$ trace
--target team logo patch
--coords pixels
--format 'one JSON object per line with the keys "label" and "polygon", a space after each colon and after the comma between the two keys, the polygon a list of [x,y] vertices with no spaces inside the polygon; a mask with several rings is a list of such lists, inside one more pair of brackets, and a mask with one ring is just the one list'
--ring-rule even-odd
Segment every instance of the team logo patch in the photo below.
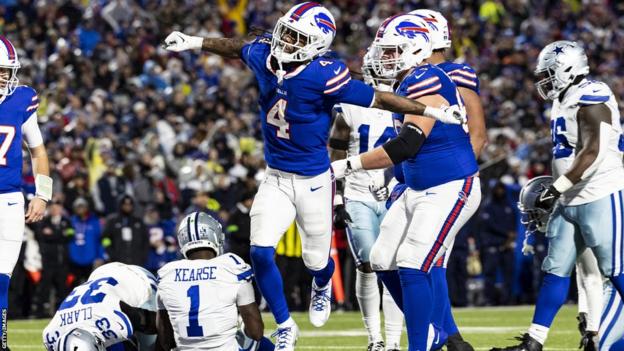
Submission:
{"label": "team logo patch", "polygon": [[406,21],[399,23],[395,28],[399,35],[404,36],[410,39],[414,39],[419,36],[423,36],[427,42],[429,42],[428,29],[419,26],[414,23]]}
{"label": "team logo patch", "polygon": [[333,22],[330,17],[323,13],[319,13],[314,17],[316,23],[323,32],[327,34],[336,32],[336,28]]}

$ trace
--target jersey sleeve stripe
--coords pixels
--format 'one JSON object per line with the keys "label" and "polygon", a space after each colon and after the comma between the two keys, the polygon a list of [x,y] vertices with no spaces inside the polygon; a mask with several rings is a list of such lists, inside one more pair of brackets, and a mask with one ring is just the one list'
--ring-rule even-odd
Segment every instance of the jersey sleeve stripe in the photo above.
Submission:
{"label": "jersey sleeve stripe", "polygon": [[38,100],[38,95],[34,95],[36,96],[32,96],[34,97],[30,100],[33,101],[33,102],[37,100]]}
{"label": "jersey sleeve stripe", "polygon": [[336,86],[335,87],[324,91],[324,94],[329,94],[334,92],[338,90],[345,85],[351,80],[351,79],[350,75],[347,80],[346,80],[342,83]]}
{"label": "jersey sleeve stripe", "polygon": [[435,92],[441,88],[441,84],[437,84],[437,85],[430,88],[419,91],[407,96],[408,98],[413,99],[426,95],[431,94]]}
{"label": "jersey sleeve stripe", "polygon": [[30,111],[34,110],[38,108],[39,104],[38,103],[36,104],[32,105],[27,108],[26,111]]}
{"label": "jersey sleeve stripe", "polygon": [[451,79],[455,82],[470,86],[475,87],[477,86],[477,83],[473,81],[454,75],[455,76],[451,76]]}
{"label": "jersey sleeve stripe", "polygon": [[477,78],[477,75],[475,73],[465,70],[461,69],[457,69],[450,72],[449,71],[449,75],[458,74],[464,76],[468,78],[473,78],[473,79]]}
{"label": "jersey sleeve stripe", "polygon": [[133,331],[132,326],[127,316],[123,313],[119,311],[115,310],[114,312],[117,316],[121,318],[124,323],[128,334],[127,337],[129,338],[133,335]]}
{"label": "jersey sleeve stripe", "polygon": [[431,85],[440,81],[438,77],[432,77],[430,78],[425,80],[418,83],[412,85],[408,87],[407,91],[410,92],[414,90],[422,88],[428,85]]}
{"label": "jersey sleeve stripe", "polygon": [[349,73],[348,69],[345,69],[342,73],[335,77],[329,80],[326,84],[326,86],[330,86],[338,82],[347,76]]}
{"label": "jersey sleeve stripe", "polygon": [[240,281],[244,280],[248,280],[253,274],[252,268],[242,273],[238,274],[237,275],[238,280]]}
{"label": "jersey sleeve stripe", "polygon": [[584,101],[591,102],[605,102],[609,100],[609,96],[602,96],[586,95],[582,95],[579,100],[582,102]]}

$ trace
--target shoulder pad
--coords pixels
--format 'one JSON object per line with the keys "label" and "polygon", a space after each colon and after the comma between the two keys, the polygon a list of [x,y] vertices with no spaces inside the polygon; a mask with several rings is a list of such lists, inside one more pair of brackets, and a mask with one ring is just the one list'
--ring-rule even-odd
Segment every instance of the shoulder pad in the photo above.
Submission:
{"label": "shoulder pad", "polygon": [[214,259],[219,262],[220,266],[229,272],[236,276],[238,281],[249,281],[253,276],[253,272],[251,266],[248,264],[241,258],[235,254],[231,253],[226,253]]}
{"label": "shoulder pad", "polygon": [[570,95],[570,103],[577,103],[580,105],[586,105],[601,104],[607,102],[613,94],[610,88],[604,83],[597,81],[588,80],[579,85],[575,92]]}
{"label": "shoulder pad", "polygon": [[442,81],[436,71],[427,65],[426,66],[420,67],[415,70],[407,77],[405,79],[402,85],[404,85],[406,90],[406,97],[414,99],[426,95],[432,94],[439,90],[442,86]]}
{"label": "shoulder pad", "polygon": [[319,78],[321,83],[321,88],[325,94],[329,94],[340,89],[346,83],[351,80],[351,76],[348,67],[341,61],[329,58],[322,57],[314,60],[312,67]]}

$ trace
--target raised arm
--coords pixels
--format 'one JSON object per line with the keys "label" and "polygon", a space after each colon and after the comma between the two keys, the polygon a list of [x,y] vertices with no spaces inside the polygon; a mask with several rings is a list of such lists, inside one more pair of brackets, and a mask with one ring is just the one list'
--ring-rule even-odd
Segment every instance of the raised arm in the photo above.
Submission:
{"label": "raised arm", "polygon": [[164,48],[171,51],[178,52],[187,50],[200,49],[228,58],[240,58],[241,49],[245,44],[244,40],[236,38],[205,38],[187,35],[178,31],[175,31],[168,35],[164,42],[163,47]]}

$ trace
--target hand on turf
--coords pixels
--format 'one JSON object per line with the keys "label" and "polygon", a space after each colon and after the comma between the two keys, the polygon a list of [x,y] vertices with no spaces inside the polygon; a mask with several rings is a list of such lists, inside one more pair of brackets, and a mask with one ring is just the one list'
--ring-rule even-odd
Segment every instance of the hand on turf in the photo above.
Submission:
{"label": "hand on turf", "polygon": [[164,40],[163,48],[170,51],[178,52],[188,50],[197,49],[201,49],[203,41],[203,38],[194,36],[190,36],[178,31],[174,31],[166,37],[165,42]]}
{"label": "hand on turf", "polygon": [[25,219],[26,223],[32,223],[40,221],[44,216],[47,204],[44,200],[38,197],[34,197],[29,203],[27,211],[25,215]]}

